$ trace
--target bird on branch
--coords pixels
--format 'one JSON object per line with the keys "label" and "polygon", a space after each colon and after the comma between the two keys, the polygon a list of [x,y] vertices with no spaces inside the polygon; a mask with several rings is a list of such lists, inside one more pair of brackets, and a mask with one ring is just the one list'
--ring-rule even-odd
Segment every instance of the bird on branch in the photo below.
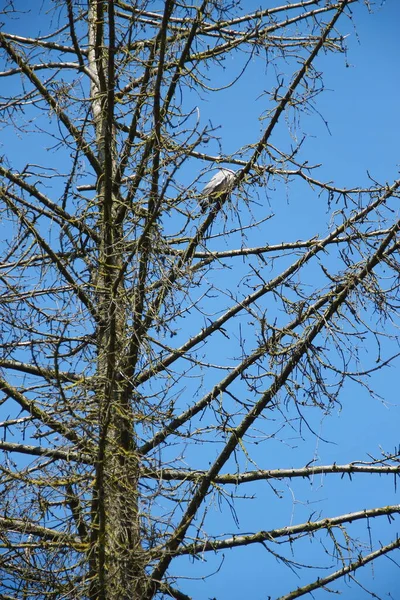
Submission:
{"label": "bird on branch", "polygon": [[228,198],[232,189],[235,176],[235,172],[226,168],[222,168],[215,174],[205,187],[202,192],[203,197],[200,201],[201,212],[204,213],[215,202],[219,207],[223,205]]}

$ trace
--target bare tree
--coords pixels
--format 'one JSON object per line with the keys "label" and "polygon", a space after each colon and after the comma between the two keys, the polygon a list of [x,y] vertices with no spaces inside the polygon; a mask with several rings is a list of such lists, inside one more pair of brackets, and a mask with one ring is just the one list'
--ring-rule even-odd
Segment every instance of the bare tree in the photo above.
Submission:
{"label": "bare tree", "polygon": [[[248,3],[225,0],[186,2],[45,0],[31,5],[15,0],[3,8],[1,118],[5,151],[0,165],[3,238],[1,245],[1,342],[2,442],[0,541],[1,598],[148,599],[165,594],[181,600],[189,597],[179,570],[183,557],[219,556],[225,549],[262,544],[272,559],[300,569],[295,547],[308,535],[339,563],[325,575],[318,573],[282,597],[288,600],[326,586],[400,546],[394,531],[391,543],[363,548],[351,535],[351,523],[361,520],[366,526],[399,512],[399,505],[367,506],[338,515],[310,513],[306,521],[266,530],[231,530],[222,517],[219,531],[210,521],[210,507],[219,502],[222,514],[254,509],[251,482],[268,482],[278,504],[277,480],[290,482],[322,473],[334,479],[339,473],[371,478],[399,471],[398,453],[385,454],[366,463],[312,465],[313,453],[303,468],[267,469],[263,459],[273,438],[287,439],[293,431],[314,438],[309,420],[311,413],[328,414],[339,404],[347,380],[367,387],[368,375],[393,360],[379,351],[387,339],[397,344],[399,220],[395,210],[400,181],[349,189],[318,178],[317,168],[302,158],[301,143],[289,129],[323,89],[322,76],[315,66],[316,58],[346,50],[341,25],[348,24],[353,0],[299,0],[250,12]],[[226,154],[217,126],[203,118],[202,105],[219,102],[219,92],[230,87],[234,103],[236,87],[252,63],[276,76],[262,87],[260,136]],[[267,202],[276,189],[288,188],[302,181],[304,193],[326,203],[331,226],[305,237],[267,244],[273,216]],[[228,189],[205,202],[201,189],[222,166],[235,172]],[[360,356],[367,343],[374,365],[360,368]],[[224,70],[228,56],[234,66]],[[279,131],[287,123],[287,138]]]}

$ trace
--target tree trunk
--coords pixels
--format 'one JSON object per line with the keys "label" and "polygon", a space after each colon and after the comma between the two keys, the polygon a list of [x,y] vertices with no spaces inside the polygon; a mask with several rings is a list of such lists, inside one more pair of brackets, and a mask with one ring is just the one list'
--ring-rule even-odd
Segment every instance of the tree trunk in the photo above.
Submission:
{"label": "tree trunk", "polygon": [[122,374],[123,368],[121,361],[126,333],[126,317],[124,303],[123,236],[122,225],[118,220],[118,205],[114,193],[115,161],[114,120],[114,25],[113,2],[90,0],[89,32],[91,65],[92,72],[95,76],[91,84],[91,99],[96,132],[97,153],[101,167],[97,184],[97,200],[99,211],[100,248],[96,281],[99,315],[97,345],[98,349],[97,394],[99,433],[99,444],[92,510],[92,540],[95,551],[91,559],[90,583],[91,587],[90,598],[112,600],[142,598],[144,579],[138,508],[138,460],[135,447],[133,411],[130,404],[131,396],[129,385]]}

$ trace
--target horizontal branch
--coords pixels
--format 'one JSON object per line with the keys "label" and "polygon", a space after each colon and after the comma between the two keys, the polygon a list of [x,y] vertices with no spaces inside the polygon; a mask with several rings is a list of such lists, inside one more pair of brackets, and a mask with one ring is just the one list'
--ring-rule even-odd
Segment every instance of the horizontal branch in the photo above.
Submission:
{"label": "horizontal branch", "polygon": [[0,441],[0,448],[1,450],[13,453],[19,453],[29,455],[63,460],[70,463],[71,461],[86,464],[91,464],[95,462],[89,455],[84,453],[66,449],[54,449],[24,444]]}
{"label": "horizontal branch", "polygon": [[[286,18],[279,22],[275,22],[262,28],[256,28],[241,32],[236,32],[235,36],[225,43],[212,47],[191,57],[192,60],[198,62],[207,60],[230,52],[239,46],[246,43],[259,43],[261,39],[268,41],[270,34],[278,30],[296,24],[300,21],[307,19],[314,18],[328,12],[335,10],[341,11],[343,8],[343,0],[334,4],[330,4],[324,7],[315,8],[304,12],[291,18]],[[222,25],[219,23],[206,29],[202,32],[205,36],[216,28],[218,28]],[[329,37],[330,29],[322,42],[321,46],[329,44]],[[346,0],[345,5],[353,3],[359,0]],[[315,40],[320,42],[322,38],[316,36]],[[227,22],[221,26],[226,26],[230,23]]]}
{"label": "horizontal branch", "polygon": [[72,372],[64,372],[62,371],[58,372],[53,369],[48,368],[18,361],[0,358],[0,367],[17,371],[36,376],[45,378],[47,380],[51,380],[70,383],[75,382],[83,381],[83,377]]}
{"label": "horizontal branch", "polygon": [[254,534],[232,536],[223,540],[206,540],[185,546],[175,551],[173,556],[188,555],[195,555],[210,551],[215,551],[258,543],[273,541],[283,537],[288,537],[293,543],[293,537],[339,526],[345,523],[350,523],[364,519],[368,519],[400,513],[400,505],[394,505],[377,508],[367,509],[330,518],[327,518],[312,522],[308,521],[297,525],[289,526],[268,531],[260,531]]}
{"label": "horizontal branch", "polygon": [[[242,23],[246,23],[253,20],[257,21],[261,18],[280,12],[299,8],[303,9],[310,5],[317,4],[317,0],[302,0],[293,4],[276,7],[261,10],[257,10],[240,17],[236,17],[222,22],[218,22],[218,25],[212,24],[208,24],[209,29],[218,27],[228,23],[230,26]],[[162,18],[162,13],[153,12],[140,9],[121,0],[116,0],[116,5],[126,10],[135,14],[135,19],[139,20],[143,17],[150,19],[154,19],[158,25]],[[173,15],[170,19],[171,23],[180,24],[186,26],[191,23],[192,19],[189,17],[175,17]]]}
{"label": "horizontal branch", "polygon": [[[230,258],[247,256],[252,255],[259,255],[267,253],[280,252],[286,250],[292,251],[317,246],[321,243],[320,238],[312,238],[308,240],[292,242],[284,242],[280,244],[274,244],[256,247],[242,248],[228,250],[201,252],[196,252],[194,256],[196,258],[204,259],[199,266],[196,263],[196,268],[200,268],[214,260],[218,260],[224,258]],[[325,245],[337,244],[337,245],[357,240],[377,237],[381,235],[386,235],[390,229],[383,229],[381,230],[375,230],[371,232],[359,233],[342,236],[331,240]],[[181,254],[183,250],[173,250],[170,254]]]}
{"label": "horizontal branch", "polygon": [[[230,52],[235,48],[245,43],[259,44],[261,39],[265,45],[270,41],[274,45],[279,42],[271,33],[290,26],[300,21],[309,19],[339,8],[340,2],[330,4],[321,8],[315,0],[307,0],[303,2],[298,2],[256,11],[240,17],[214,22],[203,22],[200,34],[205,37],[214,37],[218,39],[229,39],[224,43],[212,47],[208,44],[207,50],[192,56],[190,60],[203,61]],[[118,6],[125,10],[138,13],[135,18],[139,21],[158,28],[160,24],[161,14],[138,10],[124,2],[118,2]],[[171,21],[172,25],[171,29],[178,38],[187,36],[187,29],[194,22],[194,17],[185,18],[173,17]],[[290,18],[284,18],[280,21],[276,21],[276,13],[302,8],[302,12]],[[231,28],[238,25],[247,23],[252,21],[257,21],[257,27],[247,27],[242,30]],[[307,43],[318,41],[317,36],[308,36]],[[261,22],[271,15],[270,23],[260,27]],[[348,3],[353,3],[359,0],[349,0]],[[305,9],[314,5],[309,11]]]}
{"label": "horizontal branch", "polygon": [[[62,52],[75,54],[75,49],[72,47],[49,41],[46,41],[39,38],[34,38],[7,33],[3,33],[4,38],[12,41],[19,44],[25,44],[30,46],[41,47],[56,50]],[[88,51],[87,50],[83,50],[82,53],[87,55]]]}
{"label": "horizontal branch", "polygon": [[[47,63],[31,64],[30,67],[32,71],[44,70],[53,68],[58,70],[65,69],[74,69],[78,70],[81,68],[79,63],[71,62],[49,62]],[[0,78],[22,73],[23,72],[21,68],[15,68],[0,72]]]}
{"label": "horizontal branch", "polygon": [[[375,474],[385,474],[400,475],[400,465],[370,464],[349,463],[344,465],[323,465],[289,469],[257,470],[245,473],[218,475],[213,479],[213,483],[238,485],[256,481],[273,479],[276,480],[298,478],[309,478],[317,475],[326,474],[358,474],[362,473]],[[143,472],[145,477],[168,481],[197,481],[206,475],[206,471],[197,470],[195,471],[188,471],[176,469],[167,469],[155,470],[147,469]]]}

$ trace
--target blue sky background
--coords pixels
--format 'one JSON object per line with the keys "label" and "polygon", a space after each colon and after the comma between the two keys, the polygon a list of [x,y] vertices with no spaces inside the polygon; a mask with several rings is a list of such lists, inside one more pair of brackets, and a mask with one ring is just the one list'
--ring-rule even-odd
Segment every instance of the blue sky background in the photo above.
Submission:
{"label": "blue sky background", "polygon": [[[320,180],[333,180],[337,186],[371,186],[368,174],[380,182],[391,182],[398,177],[399,163],[400,25],[400,6],[397,0],[389,0],[381,6],[377,3],[371,16],[363,5],[352,7],[354,23],[342,16],[338,29],[347,35],[348,54],[321,55],[315,64],[324,74],[325,91],[315,101],[316,112],[303,116],[296,132],[298,139],[308,134],[299,157],[322,165],[315,175]],[[353,460],[369,460],[368,452],[378,457],[381,451],[394,452],[399,443],[398,362],[372,375],[369,384],[381,394],[383,401],[372,397],[358,386],[349,383],[342,391],[342,408],[337,407],[328,415],[322,417],[320,411],[308,411],[307,417],[315,432],[326,441],[304,431],[304,437],[286,427],[285,436],[277,436],[252,451],[261,468],[302,467],[313,457],[317,464],[346,463]],[[337,476],[317,476],[311,481],[275,482],[275,488],[283,493],[280,500],[268,483],[250,484],[240,491],[257,497],[257,501],[247,501],[238,507],[239,530],[226,506],[209,511],[208,526],[210,531],[249,532],[307,521],[311,512],[328,516],[400,502],[391,476],[355,475],[351,481]],[[182,584],[182,590],[197,599],[215,598],[219,600],[249,598],[256,600],[275,598],[338,568],[333,560],[321,554],[321,546],[305,538],[296,557],[301,563],[313,565],[317,560],[330,569],[318,571],[308,569],[295,573],[282,566],[261,546],[226,551],[222,568],[215,576],[203,580],[204,574],[216,572],[221,557],[207,556],[208,565],[183,558],[174,563],[173,572],[193,579]],[[262,57],[254,59],[242,79],[235,87],[199,101],[201,120],[219,127],[223,153],[230,155],[244,145],[255,142],[266,125],[257,119],[264,107],[262,93],[275,80]],[[269,243],[302,239],[315,234],[326,235],[330,218],[326,205],[304,185],[295,183],[289,187],[277,185],[275,191],[260,192],[260,200],[275,217],[266,228]],[[399,597],[400,571],[396,563],[385,557],[357,572],[357,579],[378,596],[395,600]],[[12,155],[16,167],[23,167],[34,146],[36,156],[45,156],[48,151],[37,145],[37,137],[32,135],[30,147],[17,137],[2,138],[3,150]],[[390,526],[382,516],[371,524],[373,539],[384,544],[400,532],[397,521]],[[342,600],[359,600],[369,597],[366,590],[343,581],[332,585],[332,589],[340,590]],[[187,451],[187,461],[203,468],[206,453],[214,451],[197,447]],[[27,34],[27,26],[36,28],[30,16],[15,22],[8,30]],[[350,526],[349,531],[368,545],[368,534],[364,522]],[[240,67],[238,57],[225,65],[227,82]],[[246,9],[277,5],[273,2],[250,2],[242,2]],[[256,246],[266,241],[253,235],[248,245]],[[221,280],[230,277],[226,270],[215,275]],[[327,592],[317,591],[313,596],[318,600],[326,596]],[[214,350],[216,356],[227,350],[222,344]],[[280,143],[287,143],[282,122]],[[385,352],[395,351],[394,344],[387,343]],[[374,357],[364,356],[365,364],[372,364]],[[275,420],[271,425],[271,433],[280,427]],[[279,420],[284,424],[284,416],[273,415]]]}

